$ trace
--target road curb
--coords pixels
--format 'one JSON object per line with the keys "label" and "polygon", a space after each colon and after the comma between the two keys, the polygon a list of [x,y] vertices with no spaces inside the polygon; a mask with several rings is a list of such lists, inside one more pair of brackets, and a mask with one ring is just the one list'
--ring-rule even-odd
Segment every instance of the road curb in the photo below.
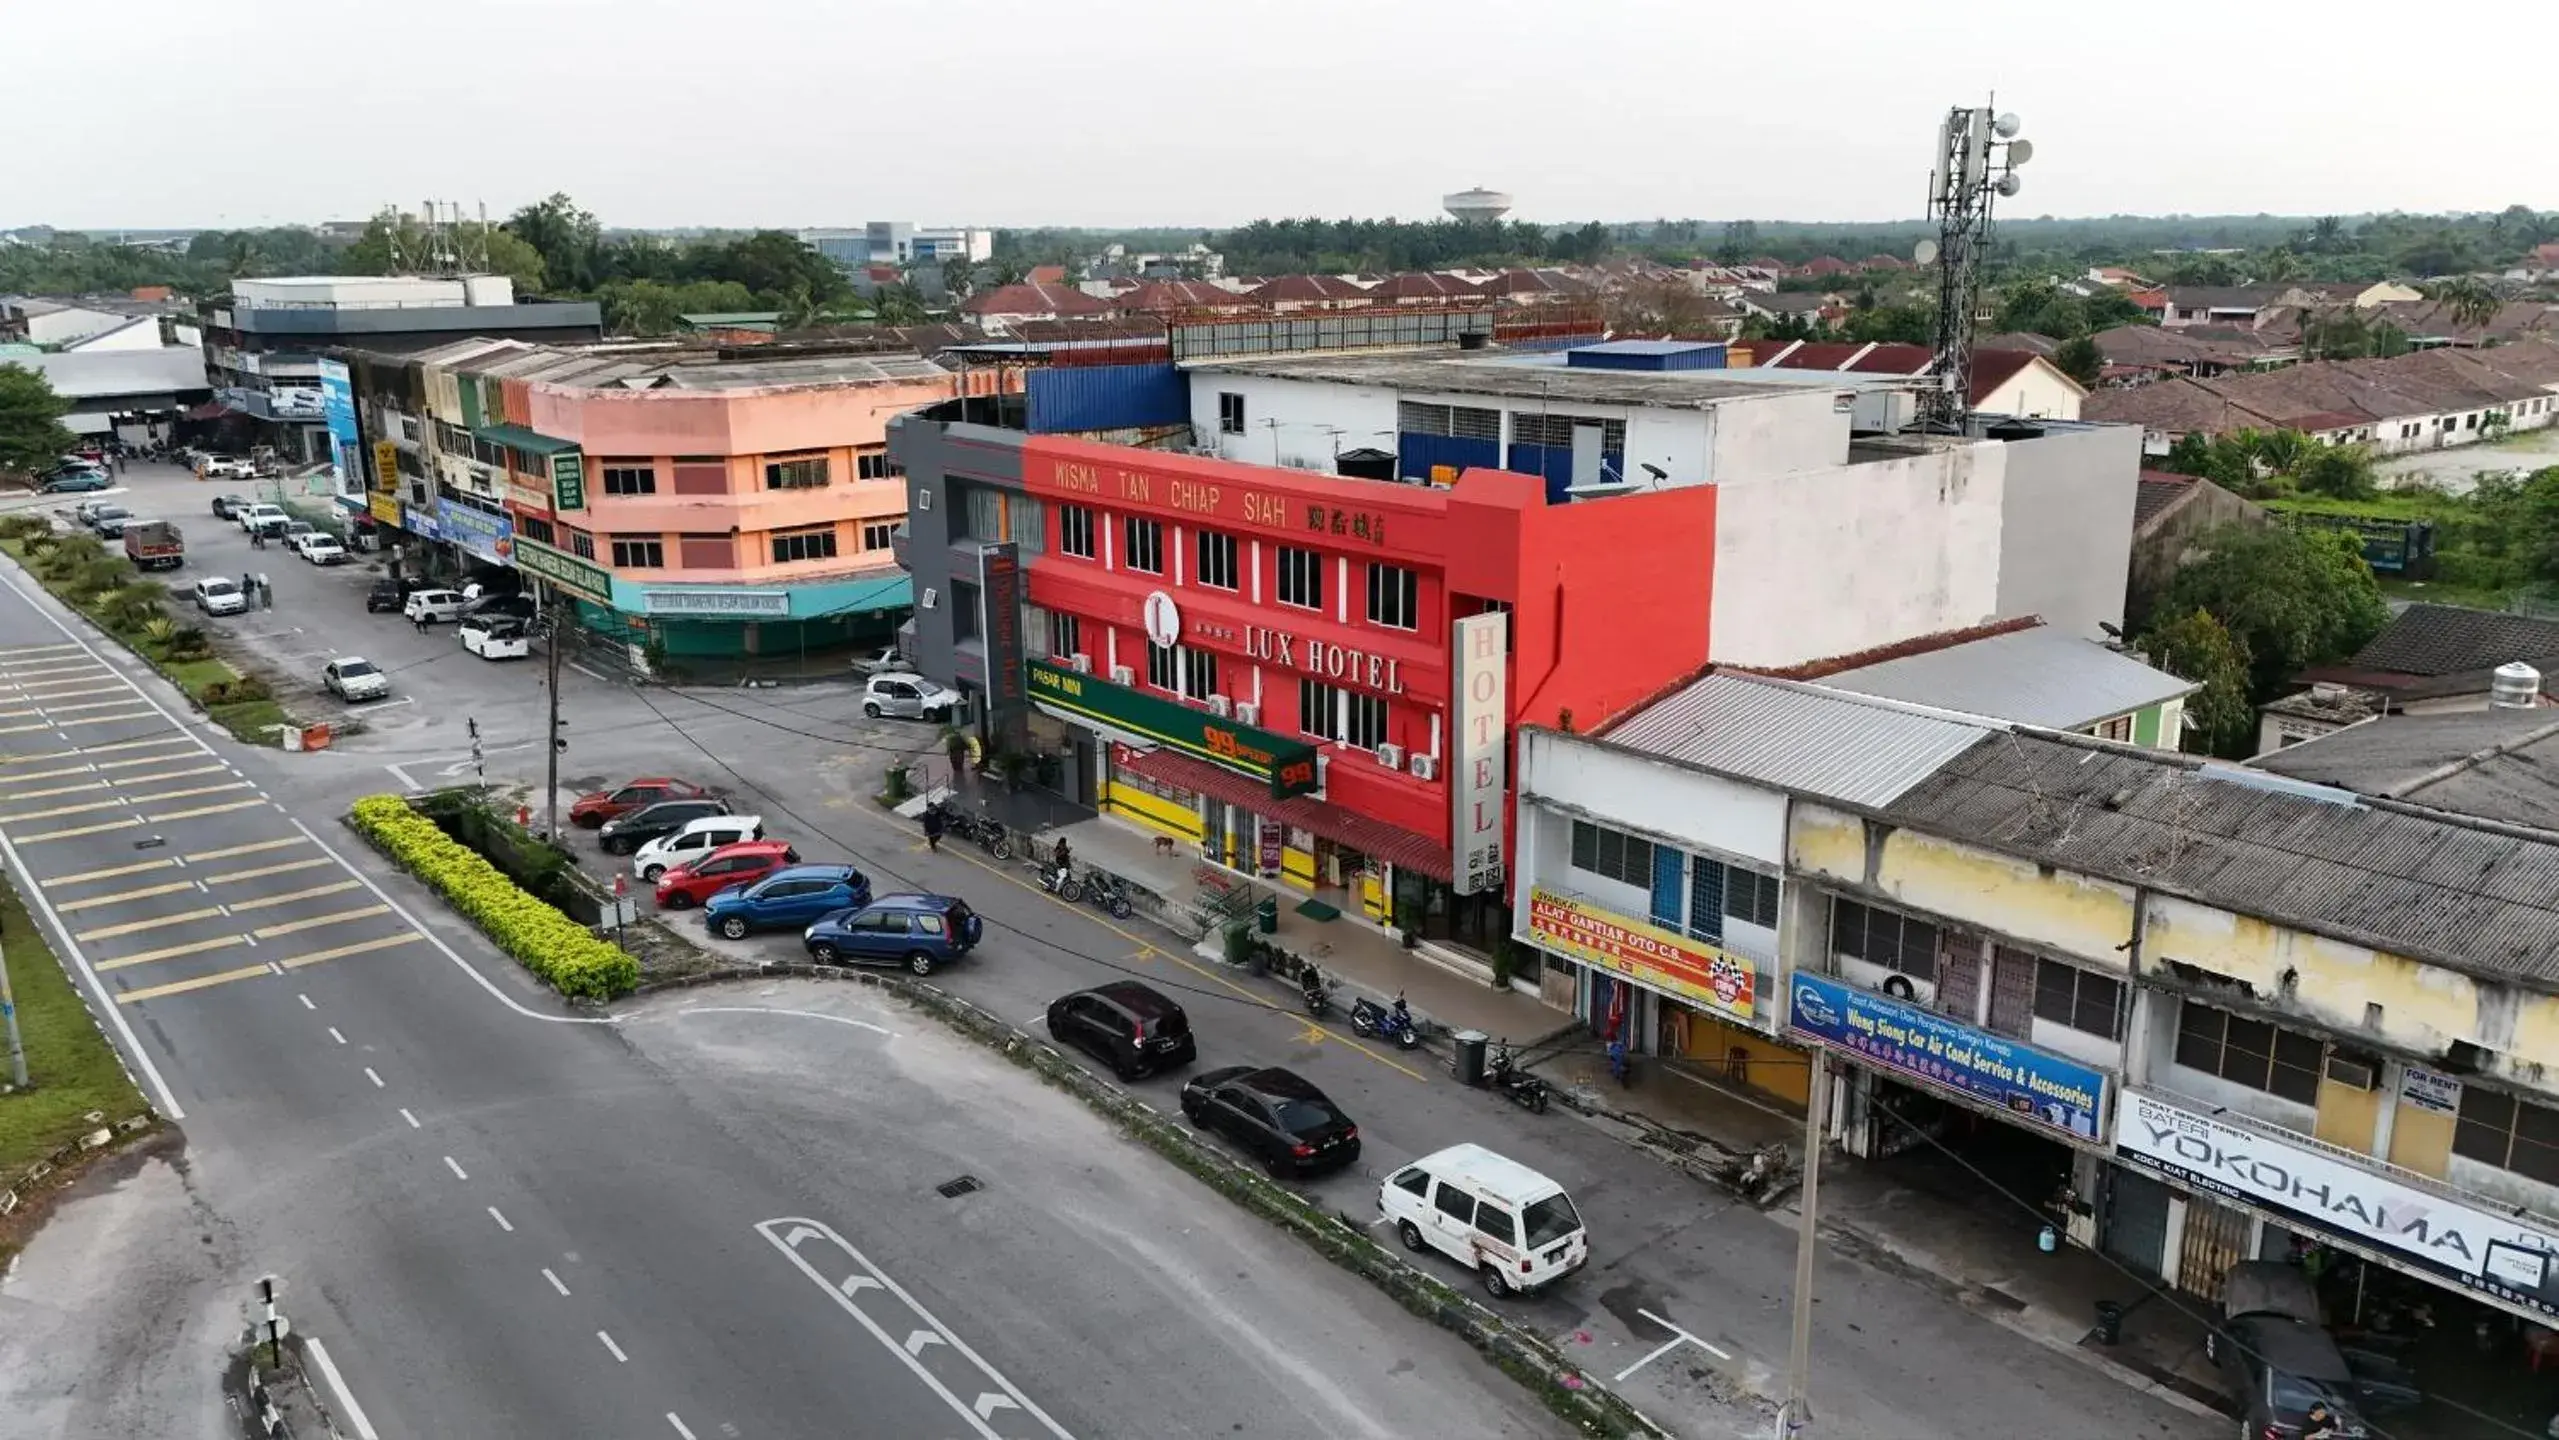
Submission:
{"label": "road curb", "polygon": [[1050,1046],[1009,1022],[934,985],[898,975],[784,962],[644,984],[632,998],[720,983],[788,977],[856,983],[891,992],[933,1014],[949,1028],[997,1052],[1077,1099],[1226,1198],[1291,1235],[1336,1265],[1376,1286],[1412,1313],[1455,1335],[1541,1400],[1549,1410],[1588,1435],[1614,1437],[1665,1437],[1670,1433],[1569,1361],[1544,1338],[1408,1264],[1357,1225],[1258,1175],[1198,1140],[1173,1118],[1088,1071]]}

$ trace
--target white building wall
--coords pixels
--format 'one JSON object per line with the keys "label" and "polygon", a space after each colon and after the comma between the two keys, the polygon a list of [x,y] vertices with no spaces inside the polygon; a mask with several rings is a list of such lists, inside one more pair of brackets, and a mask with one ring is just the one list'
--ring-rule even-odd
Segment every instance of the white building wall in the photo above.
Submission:
{"label": "white building wall", "polygon": [[126,323],[128,316],[73,307],[61,310],[29,315],[26,319],[27,339],[33,343],[45,345],[65,345],[113,329]]}
{"label": "white building wall", "polygon": [[1716,853],[1734,860],[1756,861],[1775,872],[1785,864],[1787,799],[1784,795],[1573,737],[1532,730],[1520,735],[1517,791],[1524,805],[1551,803],[1584,812],[1597,821],[1671,841],[1692,850]]}
{"label": "white building wall", "polygon": [[1983,623],[1997,614],[2006,447],[1989,443],[1719,485],[1710,659],[1725,664],[1784,667]]}
{"label": "white building wall", "polygon": [[2134,509],[2138,493],[2142,439],[2131,426],[2093,426],[2052,432],[2035,439],[2001,442],[2007,454],[1996,555],[1998,581],[1995,605],[1999,616],[2039,615],[2053,628],[2088,640],[2103,640],[2106,626],[2120,626],[2129,577]]}
{"label": "white building wall", "polygon": [[1976,408],[1987,413],[2041,419],[2078,420],[2083,392],[2064,375],[2039,363],[2026,366],[2004,383],[1986,394]]}
{"label": "white building wall", "polygon": [[146,319],[138,323],[130,323],[121,316],[117,327],[95,333],[76,347],[83,353],[109,351],[147,351],[163,349],[160,328],[156,319]]}
{"label": "white building wall", "polygon": [[1707,471],[1708,481],[1719,484],[1840,466],[1847,455],[1852,416],[1837,400],[1857,387],[1843,386],[1838,389],[1806,387],[1805,392],[1765,395],[1715,407],[1709,435],[1711,450]]}
{"label": "white building wall", "polygon": [[1658,483],[1668,487],[1710,483],[1715,422],[1714,411],[1676,411],[1644,409],[1629,413],[1623,474],[1627,483],[1646,487],[1655,483],[1644,464],[1659,466],[1669,478]]}
{"label": "white building wall", "polygon": [[[1193,433],[1216,446],[1220,458],[1243,463],[1282,466],[1330,472],[1337,452],[1366,448],[1396,450],[1396,395],[1390,389],[1216,372],[1190,372]],[[1242,435],[1221,432],[1219,395],[1237,392],[1245,397],[1245,425]]]}

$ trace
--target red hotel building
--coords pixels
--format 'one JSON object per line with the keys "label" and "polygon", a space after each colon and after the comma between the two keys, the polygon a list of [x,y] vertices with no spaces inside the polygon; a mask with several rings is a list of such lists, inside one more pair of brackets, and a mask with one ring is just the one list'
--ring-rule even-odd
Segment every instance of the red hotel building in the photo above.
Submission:
{"label": "red hotel building", "polygon": [[[1499,866],[1509,833],[1508,734],[1519,723],[1590,729],[1704,663],[1709,644],[1715,490],[1691,487],[1549,506],[1541,478],[1473,469],[1447,489],[1264,467],[1054,437],[1018,436],[1018,483],[982,453],[993,431],[972,427],[948,475],[914,474],[939,446],[903,444],[911,479],[948,489],[995,488],[1003,550],[1017,554],[1030,606],[1023,701],[1092,733],[1094,799],[1108,813],[1197,846],[1206,860],[1331,897],[1345,912],[1490,950],[1509,930]],[[1000,658],[978,682],[1000,713],[1007,695]],[[947,494],[942,514],[967,514],[967,496]],[[1002,656],[1001,634],[987,634],[977,653]]]}

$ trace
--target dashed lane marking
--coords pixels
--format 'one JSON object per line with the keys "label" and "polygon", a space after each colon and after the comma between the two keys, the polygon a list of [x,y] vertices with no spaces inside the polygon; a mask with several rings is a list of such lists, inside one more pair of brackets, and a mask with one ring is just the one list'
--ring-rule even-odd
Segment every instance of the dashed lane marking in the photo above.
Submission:
{"label": "dashed lane marking", "polygon": [[349,944],[285,959],[279,962],[286,971],[303,968],[346,956],[379,951],[417,942],[423,938],[414,932],[405,931],[398,934]]}
{"label": "dashed lane marking", "polygon": [[262,797],[147,815],[145,819],[157,823],[231,812],[262,806],[267,803]]}
{"label": "dashed lane marking", "polygon": [[244,943],[244,936],[227,935],[134,954],[95,964],[93,968],[102,973],[158,961],[223,949]]}
{"label": "dashed lane marking", "polygon": [[130,1005],[149,999],[190,992],[249,978],[270,975],[268,969],[261,964],[122,993],[116,997],[120,1005]]}
{"label": "dashed lane marking", "polygon": [[77,884],[176,867],[178,863],[174,858],[163,858],[78,873],[41,881],[42,887],[49,888]]}
{"label": "dashed lane marking", "polygon": [[296,920],[256,929],[252,933],[257,939],[267,939],[325,926],[389,913],[389,906],[378,904],[325,915]]}
{"label": "dashed lane marking", "polygon": [[202,883],[208,886],[230,883],[313,868],[327,867],[333,863],[324,857],[293,861],[200,877]]}
{"label": "dashed lane marking", "polygon": [[194,881],[179,881],[104,894],[58,904],[55,909],[64,914],[127,901],[192,890],[196,888]]}
{"label": "dashed lane marking", "polygon": [[143,822],[138,819],[128,818],[99,824],[11,837],[17,844],[23,845],[140,827]]}
{"label": "dashed lane marking", "polygon": [[221,907],[214,906],[163,916],[112,925],[76,933],[73,938],[78,942],[85,943],[187,923],[200,919],[217,917],[223,914]]}
{"label": "dashed lane marking", "polygon": [[306,843],[306,838],[298,835],[283,838],[188,853],[182,856],[189,864],[255,853],[262,853],[296,846]]}
{"label": "dashed lane marking", "polygon": [[290,892],[229,902],[229,908],[234,912],[268,908],[360,888],[358,881],[350,879]]}

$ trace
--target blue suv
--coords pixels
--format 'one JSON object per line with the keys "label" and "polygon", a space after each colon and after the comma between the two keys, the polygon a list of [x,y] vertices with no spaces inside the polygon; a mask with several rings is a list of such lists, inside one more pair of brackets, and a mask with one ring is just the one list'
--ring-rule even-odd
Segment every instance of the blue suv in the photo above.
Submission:
{"label": "blue suv", "polygon": [[957,960],[971,950],[982,936],[982,920],[956,897],[921,894],[900,894],[881,897],[869,905],[824,916],[804,930],[804,944],[811,957],[821,964],[900,965],[918,976],[929,975],[937,966]]}
{"label": "blue suv", "polygon": [[742,939],[754,930],[804,925],[834,911],[867,905],[871,899],[871,882],[856,868],[840,865],[803,865],[782,868],[751,884],[718,892],[705,903],[702,913],[705,924],[715,933],[731,939]]}

